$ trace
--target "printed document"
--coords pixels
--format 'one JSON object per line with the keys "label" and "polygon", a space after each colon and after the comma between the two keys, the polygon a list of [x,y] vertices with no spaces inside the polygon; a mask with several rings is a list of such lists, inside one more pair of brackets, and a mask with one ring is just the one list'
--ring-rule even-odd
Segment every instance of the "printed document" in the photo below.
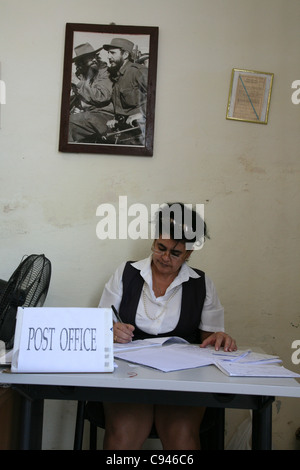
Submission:
{"label": "printed document", "polygon": [[267,377],[300,377],[300,375],[288,370],[277,364],[282,362],[278,356],[253,352],[249,349],[230,352],[226,352],[221,348],[218,352],[211,346],[204,348],[200,348],[199,345],[193,345],[180,338],[168,337],[170,338],[152,338],[145,340],[139,340],[123,345],[114,344],[114,357],[129,362],[150,367],[166,372],[201,367],[209,365],[214,365],[225,374],[230,376]]}

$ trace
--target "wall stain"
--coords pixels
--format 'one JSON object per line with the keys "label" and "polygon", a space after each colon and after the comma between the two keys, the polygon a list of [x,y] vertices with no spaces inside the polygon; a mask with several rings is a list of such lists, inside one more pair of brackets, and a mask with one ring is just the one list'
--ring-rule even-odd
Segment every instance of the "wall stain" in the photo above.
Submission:
{"label": "wall stain", "polygon": [[277,414],[279,414],[281,407],[282,402],[280,400],[276,400],[275,403]]}
{"label": "wall stain", "polygon": [[0,200],[0,211],[1,211],[5,214],[7,214],[15,211],[20,209],[24,209],[27,205],[27,203],[25,200],[16,198],[15,199],[9,200]]}
{"label": "wall stain", "polygon": [[241,163],[244,167],[245,171],[249,173],[266,174],[266,170],[258,166],[254,166],[252,161],[248,158],[244,157],[239,157],[240,164]]}

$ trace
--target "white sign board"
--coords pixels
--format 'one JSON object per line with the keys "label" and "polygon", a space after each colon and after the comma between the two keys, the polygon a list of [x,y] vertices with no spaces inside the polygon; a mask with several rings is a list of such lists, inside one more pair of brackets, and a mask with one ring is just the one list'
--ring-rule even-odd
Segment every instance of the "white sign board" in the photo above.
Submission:
{"label": "white sign board", "polygon": [[28,308],[18,307],[11,371],[25,373],[36,372],[41,373],[58,372],[112,372],[114,368],[113,361],[113,333],[112,310],[104,308],[48,308],[40,307]]}

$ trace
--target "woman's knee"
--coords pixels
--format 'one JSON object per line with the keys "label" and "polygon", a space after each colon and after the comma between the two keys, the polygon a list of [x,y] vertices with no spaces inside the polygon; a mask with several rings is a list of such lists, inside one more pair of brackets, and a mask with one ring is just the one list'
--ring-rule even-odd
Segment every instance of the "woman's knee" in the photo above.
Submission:
{"label": "woman's knee", "polygon": [[205,409],[197,407],[177,407],[167,406],[165,407],[157,407],[155,410],[155,420],[156,428],[162,443],[164,450],[185,450],[200,449],[200,428],[202,419]]}
{"label": "woman's knee", "polygon": [[153,421],[153,405],[126,404],[123,406],[120,404],[110,404],[104,406],[105,412],[105,428],[104,449],[126,449],[131,450],[140,449],[144,442],[147,438],[151,429]]}

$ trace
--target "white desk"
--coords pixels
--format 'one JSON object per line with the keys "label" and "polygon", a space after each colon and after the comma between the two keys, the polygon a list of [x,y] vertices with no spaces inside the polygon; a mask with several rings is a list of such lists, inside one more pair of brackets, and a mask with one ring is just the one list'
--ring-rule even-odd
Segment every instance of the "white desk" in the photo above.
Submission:
{"label": "white desk", "polygon": [[51,399],[85,401],[111,401],[138,402],[199,405],[218,408],[236,408],[253,410],[253,439],[252,446],[256,449],[271,449],[272,409],[272,403],[275,397],[300,397],[300,385],[296,379],[257,378],[236,378],[228,377],[213,366],[166,373],[140,366],[132,366],[122,361],[117,361],[118,366],[113,373],[101,374],[22,374],[0,373],[0,384],[9,384],[24,396],[24,404],[22,438],[21,448],[40,448],[42,437],[43,411],[43,399]]}

